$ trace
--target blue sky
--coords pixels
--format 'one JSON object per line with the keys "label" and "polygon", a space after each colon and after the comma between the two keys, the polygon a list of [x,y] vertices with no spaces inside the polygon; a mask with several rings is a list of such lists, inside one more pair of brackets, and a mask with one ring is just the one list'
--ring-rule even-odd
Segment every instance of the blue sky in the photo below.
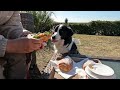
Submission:
{"label": "blue sky", "polygon": [[105,20],[109,21],[113,21],[118,20],[116,21],[120,20],[120,11],[51,11],[54,12],[55,15],[52,15],[52,19],[57,22],[64,22],[65,18],[68,18],[68,22],[87,22],[99,20],[105,21]]}

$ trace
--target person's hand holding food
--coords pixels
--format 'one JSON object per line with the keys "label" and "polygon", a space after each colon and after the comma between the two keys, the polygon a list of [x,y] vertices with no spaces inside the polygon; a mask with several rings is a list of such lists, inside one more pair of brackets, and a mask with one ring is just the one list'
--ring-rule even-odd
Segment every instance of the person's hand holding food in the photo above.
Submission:
{"label": "person's hand holding food", "polygon": [[39,50],[41,46],[43,49],[43,41],[39,39],[29,38],[22,37],[22,38],[12,40],[8,40],[7,42],[6,51],[8,53],[28,53],[32,52],[36,50]]}
{"label": "person's hand holding food", "polygon": [[41,45],[40,49],[43,49],[45,45],[46,47],[47,45],[47,44],[51,37],[51,34],[49,32],[45,32],[43,33],[31,34],[28,35],[28,38],[33,38],[38,39],[42,41],[42,45]]}
{"label": "person's hand holding food", "polygon": [[43,33],[37,34],[31,37],[28,37],[33,34],[28,34],[27,32],[28,36],[26,37],[22,37],[17,39],[9,40],[7,41],[6,52],[9,53],[28,53],[32,52],[36,50],[43,49],[45,45],[48,41],[50,38],[51,37],[49,33]]}

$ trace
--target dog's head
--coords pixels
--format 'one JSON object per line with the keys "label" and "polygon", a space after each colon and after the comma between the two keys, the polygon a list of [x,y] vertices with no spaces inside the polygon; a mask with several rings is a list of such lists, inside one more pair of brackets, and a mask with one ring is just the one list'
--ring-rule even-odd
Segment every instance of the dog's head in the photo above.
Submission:
{"label": "dog's head", "polygon": [[56,43],[60,40],[64,40],[64,45],[66,45],[70,43],[71,43],[72,39],[73,32],[71,28],[70,27],[63,24],[59,24],[61,25],[57,25],[52,31],[53,31],[53,36],[52,34],[51,41],[52,39],[53,43]]}

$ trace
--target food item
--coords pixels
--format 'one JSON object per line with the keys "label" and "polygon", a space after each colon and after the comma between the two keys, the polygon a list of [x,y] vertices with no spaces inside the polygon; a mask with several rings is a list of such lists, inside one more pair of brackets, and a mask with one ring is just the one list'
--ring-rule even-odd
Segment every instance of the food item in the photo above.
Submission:
{"label": "food item", "polygon": [[87,60],[83,65],[83,69],[85,70],[86,66],[88,66],[92,69],[94,68],[92,66],[95,62],[91,60]]}
{"label": "food item", "polygon": [[72,64],[69,65],[65,63],[61,63],[59,64],[59,68],[62,72],[66,72],[65,73],[70,71],[72,68]]}
{"label": "food item", "polygon": [[71,58],[67,56],[67,57],[64,58],[59,61],[59,68],[62,72],[66,73],[70,71],[73,67],[73,62]]}
{"label": "food item", "polygon": [[93,64],[89,64],[89,68],[93,69]]}
{"label": "food item", "polygon": [[42,42],[48,42],[49,38],[50,40],[51,34],[49,32],[45,32],[43,33],[39,33],[33,36],[33,38],[40,39],[44,41]]}

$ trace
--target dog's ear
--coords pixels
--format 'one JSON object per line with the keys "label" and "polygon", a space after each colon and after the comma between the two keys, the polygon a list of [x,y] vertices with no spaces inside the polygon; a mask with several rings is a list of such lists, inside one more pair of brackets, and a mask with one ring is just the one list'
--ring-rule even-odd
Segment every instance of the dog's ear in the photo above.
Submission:
{"label": "dog's ear", "polygon": [[68,28],[68,35],[71,36],[74,34],[72,29],[69,27]]}

